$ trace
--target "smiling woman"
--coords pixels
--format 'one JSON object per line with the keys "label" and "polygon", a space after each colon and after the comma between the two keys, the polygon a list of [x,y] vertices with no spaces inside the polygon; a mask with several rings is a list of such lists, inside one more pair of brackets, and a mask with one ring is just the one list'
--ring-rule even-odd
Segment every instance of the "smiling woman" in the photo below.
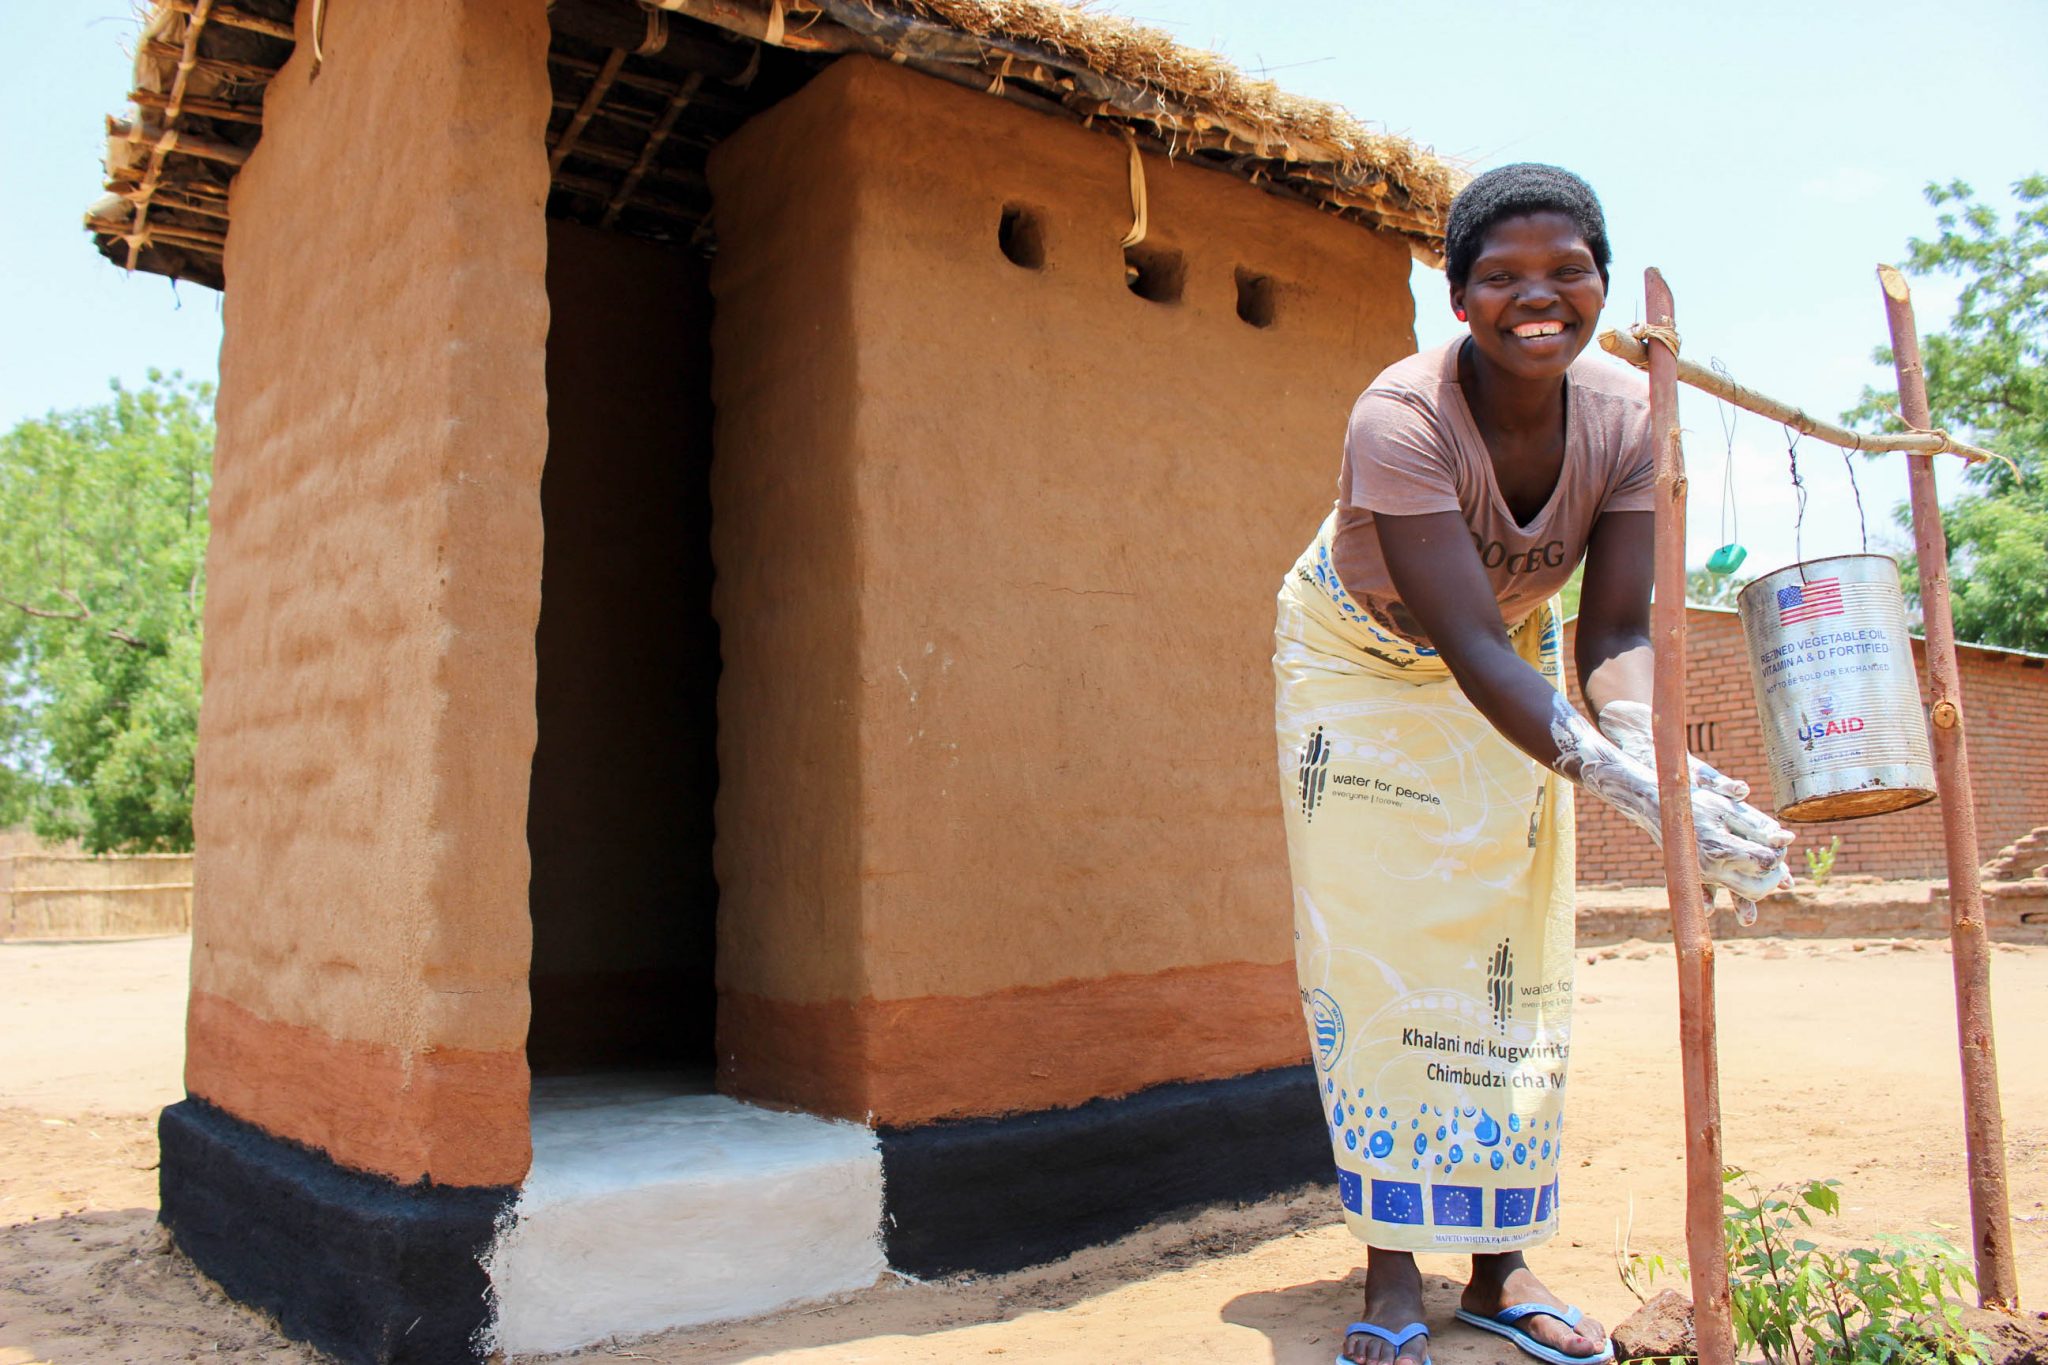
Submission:
{"label": "smiling woman", "polygon": [[[1384,370],[1353,406],[1335,509],[1281,587],[1276,637],[1277,737],[1295,896],[1297,966],[1348,1225],[1369,1247],[1365,1313],[1347,1331],[1342,1360],[1425,1365],[1428,1337],[1415,1251],[1469,1251],[1473,1268],[1458,1317],[1552,1363],[1611,1359],[1602,1327],[1550,1295],[1521,1256],[1557,1231],[1573,968],[1573,784],[1581,785],[1656,837],[1657,789],[1647,743],[1653,471],[1646,388],[1641,377],[1582,357],[1604,306],[1610,251],[1599,203],[1584,182],[1557,167],[1520,165],[1481,175],[1454,202],[1445,237],[1451,305],[1469,333]],[[1696,763],[1703,874],[1752,898],[1785,881],[1783,831],[1744,802],[1748,788]],[[1575,659],[1597,726],[1564,700],[1559,592],[1583,559],[1586,567]]]}

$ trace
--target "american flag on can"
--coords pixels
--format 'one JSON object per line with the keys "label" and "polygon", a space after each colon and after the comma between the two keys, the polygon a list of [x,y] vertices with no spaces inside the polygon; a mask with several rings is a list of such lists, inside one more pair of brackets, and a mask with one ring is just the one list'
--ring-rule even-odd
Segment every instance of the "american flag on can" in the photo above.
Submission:
{"label": "american flag on can", "polygon": [[1830,578],[1789,585],[1778,590],[1777,597],[1780,625],[1789,626],[1842,613],[1844,609],[1839,578]]}

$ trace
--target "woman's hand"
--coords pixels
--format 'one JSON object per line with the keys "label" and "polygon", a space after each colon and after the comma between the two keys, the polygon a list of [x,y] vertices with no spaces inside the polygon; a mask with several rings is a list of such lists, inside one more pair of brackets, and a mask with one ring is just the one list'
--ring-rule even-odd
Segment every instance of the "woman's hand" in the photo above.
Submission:
{"label": "woman's hand", "polygon": [[[1631,758],[1655,772],[1656,763],[1651,708],[1642,702],[1614,700],[1598,711],[1598,728]],[[1737,802],[1746,802],[1751,793],[1750,785],[1740,780],[1727,777],[1694,755],[1687,754],[1694,787],[1714,792]],[[1785,834],[1785,841],[1788,845],[1792,836]]]}
{"label": "woman's hand", "polygon": [[[1746,925],[1755,919],[1755,900],[1792,885],[1783,854],[1793,837],[1761,811],[1710,787],[1698,787],[1691,798],[1701,877],[1708,883],[1726,886],[1737,899],[1738,916]],[[1559,750],[1558,770],[1615,808],[1662,846],[1661,806],[1654,767],[1637,761],[1594,727],[1560,696],[1555,703],[1551,732]]]}

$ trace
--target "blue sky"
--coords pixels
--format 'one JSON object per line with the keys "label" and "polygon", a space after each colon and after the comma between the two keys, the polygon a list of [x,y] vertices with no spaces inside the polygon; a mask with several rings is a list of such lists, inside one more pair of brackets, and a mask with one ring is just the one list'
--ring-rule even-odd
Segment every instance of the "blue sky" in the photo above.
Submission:
{"label": "blue sky", "polygon": [[[1336,0],[1115,0],[1093,6],[1147,22],[1477,168],[1518,160],[1550,160],[1581,172],[1603,196],[1617,253],[1608,321],[1624,324],[1638,317],[1642,267],[1656,263],[1672,283],[1690,356],[1719,359],[1748,384],[1828,416],[1853,403],[1863,384],[1889,381],[1867,358],[1885,332],[1873,268],[1933,223],[1919,190],[1927,181],[1962,178],[2003,204],[2011,181],[2048,167],[2048,94],[2038,66],[2048,47],[2048,4],[2038,0],[1953,0],[1939,7],[1890,1],[1679,4],[1642,0],[1468,0],[1463,4]],[[57,0],[7,6],[0,28],[11,51],[33,55],[0,90],[0,117],[16,134],[0,145],[0,396],[0,423],[99,399],[110,375],[134,382],[152,365],[212,378],[220,331],[219,294],[146,275],[128,277],[93,254],[78,215],[99,192],[102,115],[121,109],[134,24],[128,0]],[[1747,415],[1736,424],[1735,471],[1747,573],[1793,560],[1792,506],[1782,435]],[[1683,408],[1693,480],[1691,556],[1696,563],[1718,542],[1725,449],[1717,404],[1689,393]],[[1809,440],[1799,451],[1812,493],[1803,542],[1807,556],[1856,549],[1856,518],[1841,458]],[[1857,470],[1875,541],[1897,540],[1889,509],[1904,496],[1904,470],[1893,460]],[[1418,336],[1424,345],[1452,334],[1440,275],[1417,268]],[[1934,280],[1916,284],[1924,331],[1945,321],[1954,289]]]}

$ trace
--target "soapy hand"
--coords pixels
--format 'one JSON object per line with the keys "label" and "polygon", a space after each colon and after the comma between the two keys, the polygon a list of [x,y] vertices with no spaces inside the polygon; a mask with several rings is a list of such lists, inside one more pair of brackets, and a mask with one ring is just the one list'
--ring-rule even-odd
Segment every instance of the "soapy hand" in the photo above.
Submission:
{"label": "soapy hand", "polygon": [[[1618,700],[1608,703],[1598,714],[1598,728],[1631,758],[1654,772],[1656,767],[1655,748],[1651,707],[1641,702]],[[1747,783],[1726,776],[1694,755],[1687,754],[1692,784],[1701,789],[1716,792],[1737,802],[1746,802],[1752,791]]]}
{"label": "soapy hand", "polygon": [[[1745,924],[1755,921],[1755,900],[1792,885],[1783,854],[1793,837],[1770,817],[1729,793],[1748,788],[1701,765],[1694,772],[1704,769],[1715,781],[1698,784],[1691,799],[1701,875],[1705,882],[1727,886],[1736,898],[1738,917]],[[1660,803],[1654,765],[1637,760],[1558,697],[1553,714],[1552,735],[1559,748],[1558,770],[1613,806],[1661,845]],[[1619,720],[1625,734],[1635,718],[1625,712]],[[1610,703],[1606,711],[1638,704]]]}

